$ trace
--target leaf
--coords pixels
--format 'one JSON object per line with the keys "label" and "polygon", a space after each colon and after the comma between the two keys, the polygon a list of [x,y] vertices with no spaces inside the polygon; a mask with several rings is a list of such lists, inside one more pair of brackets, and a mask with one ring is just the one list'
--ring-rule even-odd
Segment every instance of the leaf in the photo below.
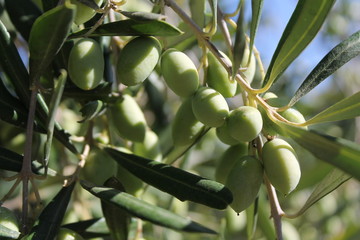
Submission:
{"label": "leaf", "polygon": [[169,165],[143,158],[135,155],[129,154],[110,148],[105,148],[105,151],[121,165],[133,174],[145,182],[153,186],[174,196],[182,201],[188,200],[218,209],[225,209],[232,201],[232,194],[228,188],[217,182],[195,175],[181,169],[173,167]]}
{"label": "leaf", "polygon": [[[209,0],[209,2],[212,14],[211,22],[211,26],[210,33],[215,33],[217,30],[217,16],[218,8],[217,10],[218,6],[218,0]],[[212,35],[214,34],[210,34]]]}
{"label": "leaf", "polygon": [[13,24],[25,40],[29,40],[30,30],[35,20],[41,15],[41,11],[38,8],[34,3],[33,1],[23,0],[5,0],[6,8],[8,14]]}
{"label": "leaf", "polygon": [[312,131],[307,131],[301,128],[291,126],[281,122],[276,122],[281,128],[284,134],[296,141],[301,146],[306,149],[319,159],[329,163],[338,168],[346,173],[351,175],[360,181],[360,146],[357,144],[348,140],[343,139],[330,136]]}
{"label": "leaf", "polygon": [[[112,240],[127,240],[128,238],[129,225],[131,219],[127,212],[120,208],[114,205],[102,200],[101,205],[102,211],[106,221]],[[123,185],[114,177],[110,177],[104,184],[105,187],[111,187],[120,191],[125,191]]]}
{"label": "leaf", "polygon": [[166,16],[165,15],[148,12],[134,12],[124,11],[120,11],[121,14],[131,19],[138,21],[144,21],[161,20],[165,20]]}
{"label": "leaf", "polygon": [[[128,20],[123,20],[109,23],[100,25],[95,31],[88,35],[89,37],[104,36],[176,36],[182,34],[180,30],[172,25],[166,22],[157,20],[151,21],[141,22],[130,19],[126,19]],[[74,33],[69,36],[70,39],[75,38],[81,37],[88,32],[92,28],[86,28],[82,30]]]}
{"label": "leaf", "polygon": [[60,227],[62,221],[64,217],[71,195],[77,181],[74,181],[71,185],[63,187],[47,206],[43,210],[40,215],[38,219],[38,223],[33,227],[30,233],[33,235],[32,240],[37,240],[54,239]]}
{"label": "leaf", "polygon": [[155,224],[176,230],[180,231],[191,232],[205,233],[216,234],[213,230],[207,228],[187,218],[182,217],[169,211],[159,207],[150,204],[135,197],[131,195],[113,188],[96,186],[89,182],[82,180],[81,183],[82,187],[88,191],[92,194],[98,197],[102,200],[114,205],[126,211],[130,214],[137,217],[151,222]]}
{"label": "leaf", "polygon": [[264,84],[270,85],[276,81],[280,76],[314,38],[319,30],[335,1],[336,0],[300,0],[297,5],[285,29],[272,58],[265,78]]}
{"label": "leaf", "polygon": [[287,106],[292,106],[302,97],[309,92],[328,77],[350,60],[355,57],[359,55],[360,51],[360,31],[358,31],[345,40],[340,43],[331,50],[317,65],[306,78],[304,81],[295,93]]}
{"label": "leaf", "polygon": [[249,46],[250,52],[249,56],[251,56],[253,49],[255,39],[257,31],[260,21],[261,14],[262,12],[264,0],[252,0],[252,16],[250,30],[250,42]]}
{"label": "leaf", "polygon": [[314,204],[327,195],[336,189],[345,182],[351,178],[349,175],[344,173],[344,172],[337,169],[333,169],[316,187],[311,194],[307,200],[304,205],[294,216],[299,216],[301,215],[309,208]]}
{"label": "leaf", "polygon": [[328,122],[337,121],[354,118],[360,116],[360,92],[357,92],[357,93],[338,102],[319,113],[317,115],[310,119],[306,121],[307,125]]}
{"label": "leaf", "polygon": [[104,218],[96,218],[94,219],[93,219],[62,225],[62,227],[70,229],[75,231],[81,235],[83,237],[87,239],[90,238],[95,238],[100,237],[109,236],[109,230],[106,224],[106,222]]}
{"label": "leaf", "polygon": [[8,228],[1,224],[0,225],[0,238],[3,239],[18,239],[19,235],[20,237],[20,232],[16,231],[13,230]]}
{"label": "leaf", "polygon": [[205,13],[206,1],[204,0],[199,0],[195,1],[189,1],[189,4],[191,15],[192,20],[198,25],[200,29],[203,29],[205,25]]}
{"label": "leaf", "polygon": [[31,30],[29,40],[30,64],[30,75],[31,83],[39,78],[52,61],[65,41],[70,31],[75,14],[76,6],[66,1],[65,3],[42,14],[34,23]]}
{"label": "leaf", "polygon": [[[233,59],[232,77],[234,80],[235,75],[238,73],[238,69],[240,68],[244,54],[244,51],[246,46],[244,26],[243,20],[244,22],[244,3],[241,7],[239,16],[237,22],[237,26],[235,36],[235,42],[233,48]],[[249,57],[251,56],[250,54]]]}
{"label": "leaf", "polygon": [[93,119],[102,113],[105,108],[105,106],[103,102],[99,100],[95,100],[97,101],[91,101],[85,104],[84,106],[80,111],[82,114],[83,119],[77,122],[82,123]]}
{"label": "leaf", "polygon": [[254,202],[245,210],[246,214],[246,225],[247,239],[253,239],[253,237],[257,228],[258,212],[258,204],[259,200],[257,197]]}

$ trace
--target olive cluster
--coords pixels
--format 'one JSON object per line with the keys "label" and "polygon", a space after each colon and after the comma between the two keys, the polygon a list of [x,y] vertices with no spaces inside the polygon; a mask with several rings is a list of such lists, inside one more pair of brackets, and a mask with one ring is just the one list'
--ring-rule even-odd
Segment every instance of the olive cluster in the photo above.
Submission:
{"label": "olive cluster", "polygon": [[[227,185],[234,195],[233,210],[240,212],[247,208],[256,198],[263,180],[264,173],[275,188],[283,194],[289,194],[297,185],[301,175],[298,161],[294,149],[284,140],[277,138],[277,125],[268,118],[265,110],[250,106],[241,106],[230,111],[226,98],[234,97],[239,91],[239,86],[236,81],[230,78],[228,73],[211,52],[207,54],[208,64],[205,76],[206,85],[200,85],[198,70],[192,60],[184,53],[175,49],[168,49],[162,53],[162,47],[159,41],[153,37],[136,37],[129,41],[123,48],[118,57],[116,70],[118,82],[126,86],[132,86],[140,84],[149,77],[159,63],[159,70],[168,88],[181,98],[182,102],[175,115],[172,125],[172,137],[174,146],[189,146],[194,143],[205,127],[216,128],[216,134],[219,140],[230,146],[220,161],[217,168],[216,179]],[[116,103],[109,106],[110,116],[119,135],[123,138],[133,142],[133,150],[135,154],[152,159],[161,160],[158,137],[149,127],[142,111],[135,99],[127,94],[123,94]],[[101,48],[94,39],[85,38],[77,41],[70,53],[68,70],[71,79],[80,89],[89,90],[95,88],[102,80],[104,72],[104,64]],[[255,75],[256,65],[254,56],[250,54],[249,50],[245,49],[242,66],[248,66],[243,73],[244,79],[251,83]],[[268,140],[262,147],[262,154],[252,151],[252,155],[248,153],[248,143],[256,139],[262,133]],[[280,113],[283,118],[292,122],[300,123],[305,121],[301,113],[294,109],[288,109]],[[281,106],[281,101],[274,93],[266,93],[262,98],[270,105],[276,107]],[[228,58],[225,54],[221,52],[224,58]]]}

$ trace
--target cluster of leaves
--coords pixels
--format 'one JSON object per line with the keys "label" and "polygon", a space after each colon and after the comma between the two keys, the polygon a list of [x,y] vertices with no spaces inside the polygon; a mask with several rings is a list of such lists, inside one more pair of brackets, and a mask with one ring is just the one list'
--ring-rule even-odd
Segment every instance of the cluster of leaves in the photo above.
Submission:
{"label": "cluster of leaves", "polygon": [[[24,63],[9,28],[0,21],[0,110],[1,129],[11,129],[7,142],[13,142],[15,135],[24,134],[26,141],[20,144],[10,143],[0,147],[0,170],[18,172],[24,188],[41,176],[47,176],[46,184],[61,184],[66,178],[61,168],[78,165],[67,183],[49,202],[32,224],[27,224],[22,233],[29,232],[25,239],[54,239],[61,225],[74,230],[86,238],[111,236],[115,239],[126,239],[128,235],[129,218],[134,217],[178,231],[212,234],[221,229],[213,230],[165,208],[150,204],[125,192],[121,184],[114,178],[109,179],[102,187],[89,182],[79,180],[79,174],[86,158],[86,149],[102,142],[102,138],[116,138],[106,129],[107,121],[103,110],[118,97],[118,91],[112,74],[113,46],[107,37],[154,36],[166,39],[169,45],[185,51],[200,47],[219,53],[212,41],[217,36],[232,49],[233,64],[222,62],[236,79],[246,41],[244,31],[243,1],[239,2],[240,14],[234,30],[235,40],[233,46],[226,36],[227,26],[216,0],[209,0],[211,17],[206,27],[204,23],[205,1],[191,1],[192,19],[171,0],[161,1],[153,6],[153,13],[133,12],[121,12],[127,18],[102,24],[95,29],[99,16],[89,21],[82,30],[74,31],[73,22],[76,9],[67,1],[62,5],[57,6],[57,1],[42,1],[42,12],[32,1],[20,0],[7,0],[2,8],[9,16],[13,25],[13,33],[21,35],[23,43],[29,50],[28,68]],[[283,122],[279,119],[276,111],[261,100],[261,94],[267,91],[314,38],[328,15],[335,1],[317,0],[300,0],[282,36],[259,89],[252,88],[240,79],[239,83],[248,95],[254,96],[259,105],[267,111],[269,116],[278,126],[280,134],[291,139],[319,159],[331,164],[335,168],[323,178],[295,216],[303,214],[308,208],[353,176],[360,181],[360,146],[351,141],[300,128],[296,125]],[[190,153],[194,146],[188,146],[183,149],[170,149],[163,163],[122,152],[108,145],[104,149],[116,162],[146,183],[182,201],[186,200],[215,209],[225,209],[232,200],[231,192],[221,184],[169,164],[186,153]],[[101,39],[108,70],[105,74],[103,83],[94,90],[84,91],[77,88],[67,79],[66,68],[67,56],[73,44],[71,40],[85,36]],[[279,109],[290,108],[325,79],[350,60],[358,55],[360,50],[360,32],[356,32],[331,50],[308,75],[287,105]],[[360,115],[360,93],[358,92],[325,109],[299,126],[305,126],[354,118]],[[71,211],[66,210],[72,196],[79,202],[84,189],[100,200],[104,218],[95,218],[63,225],[65,216]],[[168,127],[165,102],[151,76],[142,86],[126,88],[135,95],[145,91],[149,101],[147,108],[155,115],[152,128],[164,133]],[[55,121],[56,111],[61,112],[63,128],[73,125],[71,117],[66,118],[65,110],[83,113],[83,129],[78,129],[70,135]],[[252,1],[252,15],[249,46],[253,50],[255,37],[260,22],[263,0]],[[166,4],[174,10],[187,25],[182,30],[163,20],[164,16],[158,13]],[[253,235],[256,224],[257,213],[262,214],[255,204],[247,212],[248,221],[247,232],[249,238]],[[0,236],[17,239],[21,233],[2,232]],[[27,200],[23,206],[23,221],[27,223]],[[77,144],[71,141],[75,135],[85,138]],[[115,145],[125,147],[127,143],[118,138]],[[138,240],[139,223],[132,230]],[[265,236],[272,237],[276,233],[263,231]],[[222,33],[214,35],[218,26]],[[38,87],[39,82],[50,91]],[[76,110],[79,104],[83,105],[81,110]],[[100,139],[94,138],[96,131]],[[79,181],[82,188],[76,188]],[[206,138],[206,131],[201,137]],[[79,148],[85,149],[80,154]],[[23,169],[30,169],[30,174]],[[264,203],[258,200],[259,205]]]}

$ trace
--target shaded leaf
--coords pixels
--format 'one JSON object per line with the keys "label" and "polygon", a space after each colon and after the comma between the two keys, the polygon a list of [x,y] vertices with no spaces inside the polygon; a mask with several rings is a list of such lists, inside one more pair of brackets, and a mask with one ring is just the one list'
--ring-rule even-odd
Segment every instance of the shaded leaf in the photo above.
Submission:
{"label": "shaded leaf", "polygon": [[326,122],[337,121],[354,118],[360,116],[360,92],[357,92],[357,93],[338,102],[328,108],[317,114],[317,115],[310,119],[306,122],[308,125],[313,124]]}
{"label": "shaded leaf", "polygon": [[[87,36],[93,37],[98,36],[176,36],[182,34],[182,33],[179,29],[168,23],[163,21],[148,21],[142,22],[136,21],[132,19],[126,19],[128,20],[123,20],[109,23],[100,25],[95,31]],[[86,28],[82,30],[74,33],[69,36],[69,38],[76,38],[81,37],[88,32],[92,28]]]}
{"label": "shaded leaf", "polygon": [[120,11],[121,14],[131,19],[138,21],[144,21],[161,20],[165,20],[166,16],[165,15],[148,12],[134,12],[124,11]]}
{"label": "shaded leaf", "polygon": [[77,181],[74,181],[71,185],[63,187],[47,206],[43,210],[40,215],[38,219],[38,223],[32,228],[31,233],[34,236],[30,239],[35,240],[54,239],[59,229],[69,202],[71,195]]}
{"label": "shaded leaf", "polygon": [[191,17],[193,20],[202,30],[205,25],[205,7],[206,1],[204,0],[198,0],[196,1],[189,1],[189,5],[191,14]]}
{"label": "shaded leaf", "polygon": [[25,40],[29,40],[30,30],[34,22],[41,14],[41,12],[39,8],[35,5],[33,1],[23,0],[5,0],[6,8],[8,14],[13,24]]}
{"label": "shaded leaf", "polygon": [[273,84],[287,68],[291,64],[313,39],[318,32],[335,1],[336,0],[300,0],[297,5],[285,29],[272,58],[265,78],[264,84]]}
{"label": "shaded leaf", "polygon": [[18,239],[19,235],[20,237],[20,232],[16,231],[13,230],[8,228],[1,224],[0,225],[0,238],[3,239]]}
{"label": "shaded leaf", "polygon": [[245,210],[246,212],[246,227],[247,239],[253,239],[253,237],[257,228],[258,212],[258,206],[259,198],[256,198],[254,202]]}
{"label": "shaded leaf", "polygon": [[[243,20],[244,22],[244,2],[241,7],[239,16],[237,22],[237,26],[235,36],[235,40],[233,48],[233,62],[232,77],[234,80],[235,75],[237,74],[243,59],[245,47],[246,47],[245,34],[244,25]],[[250,54],[249,57],[251,56]]]}
{"label": "shaded leaf", "polygon": [[145,182],[153,186],[174,196],[182,201],[188,200],[218,209],[225,209],[232,201],[232,192],[222,184],[193,174],[178,168],[173,167],[170,165],[147,159],[134,155],[125,153],[111,148],[105,148],[105,151],[121,165],[133,174]]}
{"label": "shaded leaf", "polygon": [[93,219],[66,224],[61,226],[62,227],[70,229],[77,232],[78,233],[82,236],[87,239],[90,238],[102,237],[110,235],[109,234],[109,230],[107,226],[106,222],[104,218],[97,218]]}
{"label": "shaded leaf", "polygon": [[80,123],[91,120],[98,116],[98,115],[102,113],[105,108],[105,106],[103,102],[99,100],[95,100],[97,101],[92,101],[85,104],[84,107],[82,107],[80,111],[82,114],[83,119],[77,122],[79,122]]}
{"label": "shaded leaf", "polygon": [[304,81],[295,93],[288,105],[291,107],[303,96],[309,92],[314,88],[337,70],[342,66],[353,58],[359,55],[360,51],[360,31],[358,31],[332,49],[317,65],[306,78]]}
{"label": "shaded leaf", "polygon": [[29,41],[30,63],[30,77],[31,81],[35,81],[42,75],[44,70],[48,67],[58,52],[65,41],[70,31],[75,14],[76,6],[69,3],[70,2],[65,2],[65,3],[44,13],[39,17],[37,18],[32,27],[30,34]]}
{"label": "shaded leaf", "polygon": [[182,217],[162,208],[152,205],[135,197],[131,195],[113,188],[96,186],[89,182],[81,181],[82,187],[94,195],[107,202],[127,211],[130,214],[137,217],[151,222],[158,225],[181,231],[192,232],[207,233],[216,234],[213,230],[207,228],[187,218]]}
{"label": "shaded leaf", "polygon": [[336,189],[342,184],[351,178],[349,175],[344,173],[344,172],[337,169],[334,169],[318,184],[309,197],[302,208],[295,214],[293,215],[298,216],[302,214],[309,208],[318,201]]}
{"label": "shaded leaf", "polygon": [[73,98],[79,100],[84,100],[89,101],[96,100],[100,100],[104,102],[114,102],[118,99],[118,95],[112,95],[111,92],[111,84],[107,82],[103,83],[100,83],[95,89],[89,90],[83,90],[76,87],[72,88],[66,88],[64,92],[64,96]]}
{"label": "shaded leaf", "polygon": [[255,39],[257,31],[260,21],[264,1],[262,0],[252,0],[252,16],[250,30],[250,43],[249,45],[250,53],[249,55],[251,56],[253,49]]}
{"label": "shaded leaf", "polygon": [[211,29],[212,33],[215,33],[217,29],[217,16],[218,8],[217,10],[218,6],[218,0],[209,0],[209,2],[212,14],[211,23]]}
{"label": "shaded leaf", "polygon": [[345,139],[333,137],[313,131],[307,131],[301,128],[296,127],[280,122],[275,122],[280,126],[282,130],[282,134],[284,134],[296,141],[300,145],[306,149],[319,159],[329,163],[345,172],[346,173],[351,175],[360,181],[360,145]]}

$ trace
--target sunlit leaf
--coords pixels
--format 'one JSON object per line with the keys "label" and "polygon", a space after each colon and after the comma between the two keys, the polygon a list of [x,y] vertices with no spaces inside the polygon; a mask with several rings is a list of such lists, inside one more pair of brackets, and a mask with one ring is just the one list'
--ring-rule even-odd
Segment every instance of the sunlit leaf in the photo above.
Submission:
{"label": "sunlit leaf", "polygon": [[292,106],[303,96],[309,92],[328,77],[350,60],[355,57],[359,55],[360,51],[360,31],[358,31],[332,49],[317,65],[307,77],[298,89],[290,101],[288,105]]}
{"label": "sunlit leaf", "polygon": [[121,11],[120,13],[125,16],[131,19],[138,21],[146,21],[159,20],[163,20],[167,17],[165,15],[148,12],[135,12]]}
{"label": "sunlit leaf", "polygon": [[357,92],[357,93],[338,102],[319,113],[315,116],[307,121],[307,124],[315,124],[319,123],[337,121],[354,118],[360,116],[360,92]]}
{"label": "sunlit leaf", "polygon": [[253,48],[256,35],[257,31],[260,21],[264,1],[262,0],[252,0],[252,16],[250,30],[250,42],[249,46],[250,50],[250,54],[249,55],[251,56]]}
{"label": "sunlit leaf", "polygon": [[[89,34],[90,37],[101,36],[162,36],[176,36],[182,33],[179,29],[168,23],[163,21],[146,21],[144,22],[140,21],[136,21],[132,19],[128,19],[119,21],[100,25],[93,33]],[[74,33],[69,36],[69,38],[74,38],[81,37],[88,32],[91,28],[86,28],[82,30]]]}
{"label": "sunlit leaf", "polygon": [[158,225],[181,231],[191,232],[208,233],[214,234],[214,231],[203,226],[187,218],[182,217],[169,211],[159,207],[150,204],[135,197],[131,195],[113,188],[96,186],[91,183],[85,181],[81,181],[81,185],[88,191],[94,195],[105,201],[118,207],[126,211],[130,214],[137,217],[151,222]]}
{"label": "sunlit leaf", "polygon": [[135,155],[129,154],[109,148],[105,148],[105,151],[111,155],[117,162],[133,174],[145,182],[153,186],[174,196],[182,201],[188,200],[206,205],[213,208],[222,209],[226,208],[232,201],[232,192],[222,184],[193,174],[178,168],[162,163],[143,158]]}
{"label": "sunlit leaf", "polygon": [[337,169],[334,169],[319,183],[308,198],[304,205],[294,216],[298,216],[302,214],[314,204],[327,195],[336,189],[342,184],[351,178],[349,175],[344,173],[344,172]]}
{"label": "sunlit leaf", "polygon": [[0,225],[0,238],[3,239],[18,239],[19,235],[20,237],[20,232],[12,230],[8,228],[1,224]]}
{"label": "sunlit leaf", "polygon": [[283,132],[281,132],[294,140],[301,146],[307,150],[319,159],[329,163],[354,177],[360,181],[360,145],[345,139],[339,138],[334,137],[312,131],[308,131],[301,128],[296,127],[285,124],[286,123],[276,122],[281,128]]}
{"label": "sunlit leaf", "polygon": [[241,6],[241,7],[239,16],[237,22],[237,26],[235,36],[235,40],[233,48],[233,62],[232,77],[234,78],[236,74],[237,74],[243,59],[245,47],[246,47],[245,35],[244,24],[244,5]]}
{"label": "sunlit leaf", "polygon": [[265,79],[264,84],[273,84],[287,68],[298,56],[313,39],[319,31],[335,1],[336,0],[300,0],[297,5],[285,29],[276,49],[269,66]]}

